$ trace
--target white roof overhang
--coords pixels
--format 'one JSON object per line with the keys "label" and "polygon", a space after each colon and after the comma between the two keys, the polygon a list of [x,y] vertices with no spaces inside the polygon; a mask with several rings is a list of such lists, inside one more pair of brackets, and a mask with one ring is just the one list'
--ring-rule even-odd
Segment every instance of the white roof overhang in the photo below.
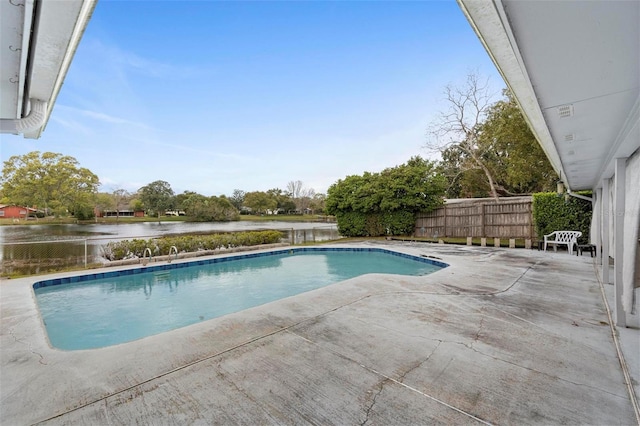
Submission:
{"label": "white roof overhang", "polygon": [[35,100],[44,108],[37,121],[31,120],[29,124],[38,123],[24,127],[24,131],[9,131],[13,133],[23,133],[25,138],[39,138],[45,127],[81,37],[95,7],[97,0],[0,0],[0,118],[3,124],[3,131],[14,120],[21,120],[29,116]]}
{"label": "white roof overhang", "polygon": [[563,181],[571,190],[592,189],[598,187],[602,178],[613,176],[615,159],[628,157],[640,147],[640,1],[630,1],[458,0],[460,6],[510,89],[514,94],[540,144]]}

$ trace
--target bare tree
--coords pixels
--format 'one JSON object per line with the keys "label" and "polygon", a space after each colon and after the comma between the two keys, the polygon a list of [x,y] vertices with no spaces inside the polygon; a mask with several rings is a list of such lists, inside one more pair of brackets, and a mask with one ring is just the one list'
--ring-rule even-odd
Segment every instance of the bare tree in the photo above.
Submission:
{"label": "bare tree", "polygon": [[455,147],[463,153],[464,159],[461,164],[461,171],[475,169],[480,169],[486,178],[492,196],[498,201],[498,192],[496,186],[496,179],[484,159],[491,149],[489,145],[480,143],[481,126],[486,118],[494,96],[489,89],[488,79],[482,80],[476,73],[470,73],[462,87],[457,87],[450,85],[446,87],[444,93],[448,108],[440,113],[431,125],[428,132],[430,137],[425,147],[434,152],[442,153]]}
{"label": "bare tree", "polygon": [[287,191],[293,199],[299,198],[303,189],[303,182],[299,180],[295,181],[292,181],[288,182],[287,187]]}
{"label": "bare tree", "polygon": [[290,195],[296,205],[296,208],[301,211],[303,211],[308,208],[315,194],[315,190],[312,188],[305,188],[303,182],[299,180],[288,182],[287,187],[287,191]]}

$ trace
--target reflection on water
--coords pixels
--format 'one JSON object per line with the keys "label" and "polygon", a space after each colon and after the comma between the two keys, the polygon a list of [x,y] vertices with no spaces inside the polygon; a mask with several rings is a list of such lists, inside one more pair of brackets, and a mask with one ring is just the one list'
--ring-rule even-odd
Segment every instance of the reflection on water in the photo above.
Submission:
{"label": "reflection on water", "polygon": [[337,229],[335,224],[319,224],[311,222],[290,222],[272,221],[268,222],[246,221],[237,221],[233,222],[152,222],[109,224],[98,223],[94,224],[55,224],[19,226],[0,226],[0,238],[5,242],[45,241],[78,238],[101,238],[124,239],[138,237],[144,237],[149,238],[163,235],[226,232],[257,230],[267,230],[300,231],[318,229]]}
{"label": "reflection on water", "polygon": [[325,241],[339,238],[336,225],[305,222],[264,222],[239,221],[235,222],[150,222],[122,224],[56,224],[0,227],[0,257],[2,261],[2,270],[5,275],[16,273],[33,274],[58,270],[68,267],[82,266],[86,263],[103,263],[101,247],[112,241],[136,238],[148,239],[167,235],[230,232],[273,229],[283,231],[283,241],[302,243],[310,241]]}

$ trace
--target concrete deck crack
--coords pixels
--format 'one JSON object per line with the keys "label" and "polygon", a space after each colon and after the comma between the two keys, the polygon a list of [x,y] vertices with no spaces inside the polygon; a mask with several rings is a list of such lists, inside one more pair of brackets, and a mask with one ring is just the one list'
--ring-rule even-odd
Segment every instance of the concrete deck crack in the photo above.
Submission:
{"label": "concrete deck crack", "polygon": [[44,361],[44,358],[42,354],[33,350],[31,344],[26,343],[20,339],[14,334],[13,329],[11,326],[8,330],[10,335],[14,340],[16,342],[26,346],[29,352],[34,355],[38,356],[38,362],[42,365],[48,365],[48,363]]}
{"label": "concrete deck crack", "polygon": [[373,397],[371,402],[367,408],[365,412],[365,420],[359,425],[363,426],[366,425],[369,420],[370,414],[376,402],[377,397],[381,394],[385,385],[385,383],[389,380],[385,379],[381,381],[380,381],[378,385],[378,390],[374,396]]}
{"label": "concrete deck crack", "polygon": [[459,413],[484,425],[490,425],[492,424],[463,410],[451,405],[446,402],[406,384],[383,373],[363,364],[352,358],[342,353],[330,348],[321,345],[316,342],[294,332],[290,328],[284,331],[302,339],[311,344],[334,354],[339,357],[356,364],[362,368],[384,379],[381,383],[392,382],[411,391],[419,394],[435,402]]}
{"label": "concrete deck crack", "polygon": [[412,367],[408,369],[401,375],[399,377],[397,380],[402,383],[404,383],[404,380],[407,375],[418,368],[419,368],[430,359],[439,347],[443,342],[442,340],[437,340],[438,342],[437,344],[425,359],[417,363]]}
{"label": "concrete deck crack", "polygon": [[473,347],[474,344],[477,343],[480,337],[484,324],[485,316],[483,315],[481,315],[480,320],[480,324],[475,334],[473,341],[471,342],[469,346],[470,348],[475,350]]}

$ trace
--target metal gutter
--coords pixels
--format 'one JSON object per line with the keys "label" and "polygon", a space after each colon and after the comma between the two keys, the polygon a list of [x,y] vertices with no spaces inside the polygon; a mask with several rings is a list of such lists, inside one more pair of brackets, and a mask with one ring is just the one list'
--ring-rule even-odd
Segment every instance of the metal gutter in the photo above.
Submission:
{"label": "metal gutter", "polygon": [[34,131],[42,127],[45,123],[47,116],[47,103],[44,101],[36,99],[31,99],[29,103],[30,109],[28,114],[22,118],[18,119],[0,119],[0,133],[23,134]]}
{"label": "metal gutter", "polygon": [[40,137],[45,128],[54,105],[67,73],[78,46],[95,8],[97,4],[97,0],[82,0],[82,4],[79,10],[75,25],[70,35],[69,43],[68,43],[60,69],[58,71],[56,80],[47,105],[46,115],[46,119],[42,126],[35,132],[24,136],[36,139]]}

